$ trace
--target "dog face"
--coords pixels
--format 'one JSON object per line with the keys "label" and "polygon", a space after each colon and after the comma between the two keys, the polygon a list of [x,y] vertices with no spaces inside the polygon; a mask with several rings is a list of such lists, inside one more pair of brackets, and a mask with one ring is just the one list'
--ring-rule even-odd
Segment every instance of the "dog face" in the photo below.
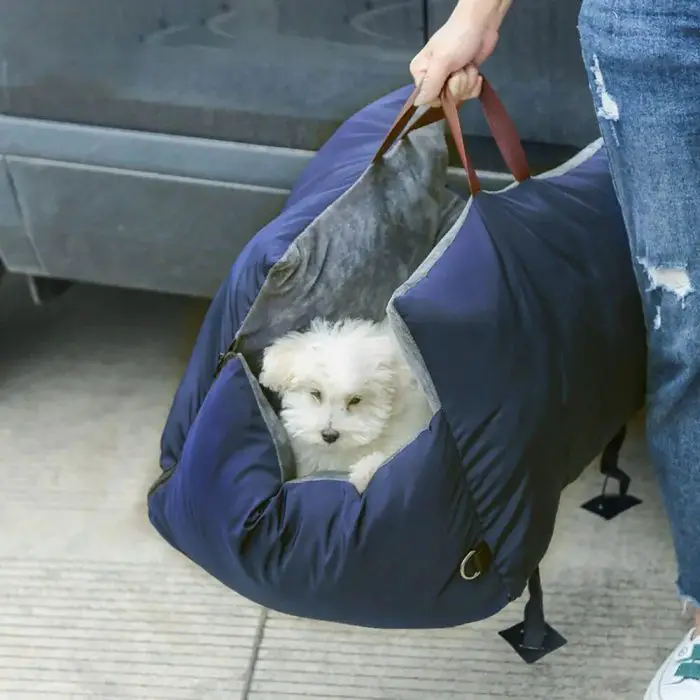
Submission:
{"label": "dog face", "polygon": [[391,416],[397,391],[395,378],[398,359],[396,345],[384,326],[365,321],[346,321],[335,324],[316,320],[308,332],[288,334],[265,350],[260,383],[281,395],[282,403],[281,417],[292,440],[330,450],[349,450],[371,443],[381,435]]}

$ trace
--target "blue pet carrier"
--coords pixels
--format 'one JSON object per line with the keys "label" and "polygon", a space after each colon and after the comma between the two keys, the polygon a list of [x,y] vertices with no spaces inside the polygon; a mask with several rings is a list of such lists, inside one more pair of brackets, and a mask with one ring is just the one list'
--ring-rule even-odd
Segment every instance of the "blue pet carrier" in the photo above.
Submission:
{"label": "blue pet carrier", "polygon": [[[418,113],[409,87],[386,96],[349,119],[314,158],[295,187],[282,213],[251,240],[212,302],[174,401],[162,438],[162,474],[149,493],[150,521],[169,543],[230,588],[261,605],[292,615],[381,628],[451,627],[489,617],[520,596],[529,582],[530,598],[518,650],[529,662],[563,641],[544,622],[538,567],[552,537],[561,491],[607,446],[602,469],[614,477],[623,426],[644,402],[645,332],[627,240],[601,141],[595,142],[559,169],[531,178],[516,133],[487,82],[480,100],[496,140],[517,182],[498,193],[483,192],[464,148],[455,105],[445,95],[442,107]],[[387,315],[435,411],[428,428],[379,470],[362,496],[343,478],[296,480],[289,441],[270,400],[256,380],[263,348],[288,331],[305,327],[315,316],[381,318]],[[474,195],[466,200],[446,188],[448,160],[442,118],[446,117]],[[611,498],[600,497],[593,506],[605,511]]]}

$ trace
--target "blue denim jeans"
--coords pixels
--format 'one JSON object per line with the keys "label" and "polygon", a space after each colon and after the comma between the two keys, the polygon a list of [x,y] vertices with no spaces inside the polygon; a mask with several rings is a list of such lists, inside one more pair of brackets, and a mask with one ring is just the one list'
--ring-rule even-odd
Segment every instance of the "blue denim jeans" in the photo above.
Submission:
{"label": "blue denim jeans", "polygon": [[600,126],[609,154],[611,170],[627,226],[634,263],[645,310],[649,345],[647,427],[650,451],[670,522],[678,564],[678,589],[683,600],[700,607],[700,0],[583,0],[579,26],[583,54]]}

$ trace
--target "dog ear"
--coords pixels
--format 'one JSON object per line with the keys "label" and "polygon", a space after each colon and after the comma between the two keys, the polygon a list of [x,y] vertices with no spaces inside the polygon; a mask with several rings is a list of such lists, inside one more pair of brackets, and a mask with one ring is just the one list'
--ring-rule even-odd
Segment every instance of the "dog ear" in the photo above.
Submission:
{"label": "dog ear", "polygon": [[270,390],[281,394],[289,389],[295,376],[295,368],[298,355],[302,346],[303,338],[302,333],[292,332],[276,341],[264,350],[262,368],[259,378],[260,383]]}
{"label": "dog ear", "polygon": [[383,332],[376,334],[369,344],[368,351],[375,364],[375,375],[383,384],[392,385],[400,363],[399,351],[392,336]]}

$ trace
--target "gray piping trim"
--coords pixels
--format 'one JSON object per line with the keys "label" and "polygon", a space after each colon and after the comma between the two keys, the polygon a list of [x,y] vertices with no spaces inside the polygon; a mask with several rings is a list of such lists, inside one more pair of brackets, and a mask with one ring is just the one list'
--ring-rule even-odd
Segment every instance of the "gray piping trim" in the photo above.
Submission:
{"label": "gray piping trim", "polygon": [[427,397],[433,413],[439,412],[441,406],[440,400],[432,380],[418,348],[403,320],[396,310],[394,303],[396,298],[400,297],[407,293],[423,280],[430,270],[450,246],[463,226],[471,207],[472,198],[470,198],[459,217],[426,258],[403,285],[394,292],[387,306],[387,315],[392,329],[395,334],[406,359],[414,373]]}
{"label": "gray piping trim", "polygon": [[295,478],[295,469],[293,455],[286,431],[281,421],[265,396],[259,383],[242,355],[236,355],[243,367],[258,407],[274,445],[282,481],[287,481]]}
{"label": "gray piping trim", "polygon": [[584,162],[589,159],[604,147],[604,142],[602,137],[588,145],[569,160],[551,170],[534,177],[534,179],[547,179],[563,175],[574,169]]}
{"label": "gray piping trim", "polygon": [[[604,143],[602,137],[589,144],[570,159],[562,164],[550,170],[535,176],[531,179],[538,180],[545,180],[563,175],[574,169],[597,153],[600,149],[604,147]],[[495,194],[508,191],[522,184],[515,181],[502,189],[491,191],[483,190],[487,194]]]}

